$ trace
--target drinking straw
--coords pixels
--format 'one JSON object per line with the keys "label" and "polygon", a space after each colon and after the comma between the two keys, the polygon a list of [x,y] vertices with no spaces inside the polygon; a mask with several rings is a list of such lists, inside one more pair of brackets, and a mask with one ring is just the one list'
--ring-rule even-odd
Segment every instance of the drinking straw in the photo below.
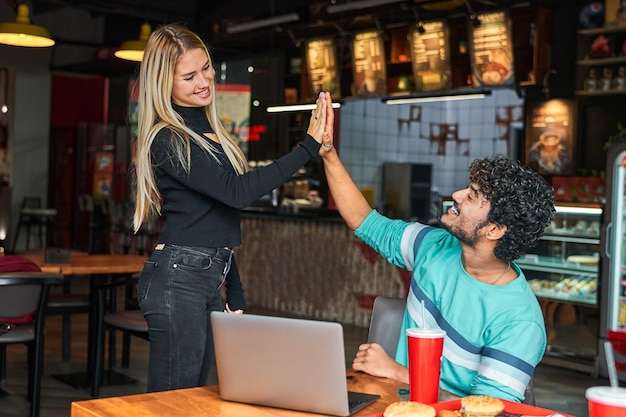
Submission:
{"label": "drinking straw", "polygon": [[612,344],[609,340],[604,342],[605,353],[610,384],[611,388],[615,389],[619,386],[616,367],[613,349]]}
{"label": "drinking straw", "polygon": [[426,312],[424,300],[421,300],[422,319],[423,321],[423,328],[428,328],[428,326],[426,322]]}

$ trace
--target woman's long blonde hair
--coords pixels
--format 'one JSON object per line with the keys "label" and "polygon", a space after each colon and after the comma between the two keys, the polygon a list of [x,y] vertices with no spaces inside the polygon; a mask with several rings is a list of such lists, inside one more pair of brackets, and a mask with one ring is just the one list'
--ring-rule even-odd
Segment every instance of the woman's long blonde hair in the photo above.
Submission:
{"label": "woman's long blonde hair", "polygon": [[[205,51],[212,65],[212,59],[204,42],[195,34],[183,26],[170,24],[159,28],[152,33],[147,43],[140,69],[138,105],[138,130],[136,160],[136,197],[133,223],[135,232],[156,213],[161,214],[161,196],[156,185],[150,149],[157,132],[166,127],[172,131],[172,148],[180,165],[189,173],[190,169],[190,146],[192,141],[203,149],[210,157],[215,157],[216,149],[210,142],[187,127],[178,113],[173,109],[171,95],[175,70],[179,57],[189,50],[200,48]],[[223,126],[217,114],[215,102],[215,82],[210,85],[213,100],[205,109],[209,121],[219,139],[225,153],[239,175],[247,172],[248,166],[245,156]]]}

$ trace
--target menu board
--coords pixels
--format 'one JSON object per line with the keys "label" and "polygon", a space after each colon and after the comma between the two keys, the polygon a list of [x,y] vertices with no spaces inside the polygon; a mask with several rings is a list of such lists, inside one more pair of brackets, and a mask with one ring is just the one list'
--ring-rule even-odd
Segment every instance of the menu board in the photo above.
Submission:
{"label": "menu board", "polygon": [[411,52],[416,91],[427,91],[449,89],[451,85],[451,70],[449,44],[449,29],[445,21],[431,21],[420,24],[416,24],[410,32],[411,46]]}
{"label": "menu board", "polygon": [[382,37],[380,33],[376,31],[370,31],[356,34],[353,41],[353,61],[354,83],[353,87],[354,95],[359,96],[376,95],[385,94],[387,90],[386,69],[385,60],[384,45]]}
{"label": "menu board", "polygon": [[320,92],[330,92],[333,98],[335,99],[340,97],[340,87],[337,62],[335,53],[336,49],[334,40],[331,38],[308,41],[307,46],[307,61],[311,90],[314,97]]}
{"label": "menu board", "polygon": [[512,86],[514,82],[514,67],[512,33],[509,17],[507,11],[496,11],[487,13],[481,13],[476,16],[478,24],[470,24],[472,79],[473,85],[477,87],[484,86]]}

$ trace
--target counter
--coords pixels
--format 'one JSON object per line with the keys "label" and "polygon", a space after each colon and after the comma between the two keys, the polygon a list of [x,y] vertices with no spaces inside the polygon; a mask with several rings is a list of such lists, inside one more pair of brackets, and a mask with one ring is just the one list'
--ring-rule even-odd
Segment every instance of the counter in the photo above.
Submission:
{"label": "counter", "polygon": [[244,212],[242,216],[242,246],[235,250],[247,301],[250,306],[272,309],[298,317],[332,321],[365,327],[369,326],[372,303],[377,295],[396,297],[406,297],[410,280],[408,271],[392,266],[369,247],[356,239],[340,217],[330,212],[308,215],[283,215],[271,213]]}

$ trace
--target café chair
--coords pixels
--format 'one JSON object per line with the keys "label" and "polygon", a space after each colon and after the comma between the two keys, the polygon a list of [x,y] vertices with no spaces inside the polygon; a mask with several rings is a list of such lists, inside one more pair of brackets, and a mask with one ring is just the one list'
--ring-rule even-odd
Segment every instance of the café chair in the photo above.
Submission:
{"label": "caf\u00e9 chair", "polygon": [[66,362],[70,361],[71,355],[71,316],[75,314],[88,314],[90,307],[90,300],[88,294],[82,294],[72,293],[69,278],[63,284],[63,292],[60,294],[51,294],[47,306],[47,316],[62,315],[62,360]]}
{"label": "caf\u00e9 chair", "polygon": [[[130,336],[136,336],[148,341],[148,326],[141,310],[132,306],[132,300],[128,299],[129,290],[136,286],[138,275],[103,285],[99,285],[97,289],[97,325],[95,347],[95,354],[96,362],[92,373],[91,392],[91,397],[98,397],[100,385],[105,373],[104,366],[104,356],[105,335],[108,330],[110,341],[114,340],[114,331],[122,331],[124,335],[122,354],[122,365],[127,367],[129,362]],[[127,296],[124,301],[124,309],[119,311],[115,310],[117,288],[124,287]],[[109,349],[109,372],[112,372],[115,361],[115,345],[113,341]],[[110,299],[106,297],[108,292]]]}
{"label": "caf\u00e9 chair", "polygon": [[4,373],[6,346],[10,344],[23,344],[27,346],[28,351],[28,399],[30,403],[30,417],[38,417],[40,410],[41,382],[43,373],[45,326],[45,319],[48,299],[51,287],[63,283],[63,278],[62,274],[57,274],[29,271],[27,272],[8,272],[0,273],[0,315],[5,321],[10,323],[11,318],[21,318],[32,313],[32,321],[14,325],[10,331],[0,336],[0,350],[2,354],[2,364]]}
{"label": "caf\u00e9 chair", "polygon": [[395,356],[406,304],[405,298],[397,298],[382,296],[377,296],[374,301],[371,317],[367,343],[377,343],[381,345],[386,353],[393,358]]}
{"label": "caf\u00e9 chair", "polygon": [[[399,338],[406,305],[406,299],[382,296],[378,296],[375,300],[373,306],[367,342],[380,344],[388,355],[394,359]],[[534,383],[534,377],[532,377],[525,391],[525,397],[522,403],[530,405],[535,405]]]}
{"label": "caf\u00e9 chair", "polygon": [[25,250],[30,248],[31,227],[36,227],[38,232],[39,247],[45,247],[44,235],[43,230],[49,226],[52,218],[56,213],[56,209],[43,209],[40,197],[28,196],[23,199],[16,231],[14,236],[14,240],[12,248],[13,253],[17,250],[17,244],[21,229],[24,227],[26,231]]}

